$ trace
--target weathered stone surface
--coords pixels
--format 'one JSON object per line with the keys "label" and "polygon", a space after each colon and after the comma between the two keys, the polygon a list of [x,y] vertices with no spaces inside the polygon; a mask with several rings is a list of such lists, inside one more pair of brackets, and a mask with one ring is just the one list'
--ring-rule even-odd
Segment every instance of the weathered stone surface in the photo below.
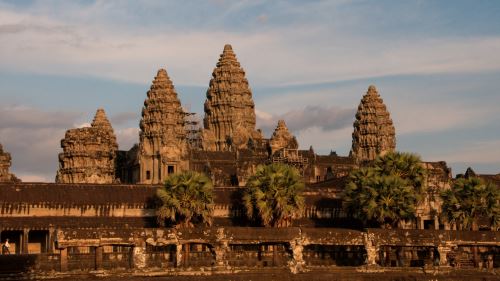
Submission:
{"label": "weathered stone surface", "polygon": [[116,182],[115,175],[115,166],[116,152],[118,147],[113,129],[103,109],[98,109],[90,127],[71,129],[66,132],[65,137],[61,142],[63,152],[59,154],[59,159],[60,167],[56,177],[56,182],[61,183],[90,183],[107,184]]}
{"label": "weathered stone surface", "polygon": [[213,139],[207,139],[204,148],[212,150],[224,151],[236,148],[245,148],[250,138],[259,138],[259,135],[255,130],[256,119],[253,98],[244,71],[241,67],[232,49],[231,45],[225,45],[224,50],[213,72],[209,87],[206,94],[204,125],[205,129],[211,131],[215,138],[215,146]]}
{"label": "weathered stone surface", "polygon": [[3,147],[0,143],[0,182],[16,182],[20,181],[17,177],[9,172],[9,171],[11,164],[11,155],[3,150]]}
{"label": "weathered stone surface", "polygon": [[185,113],[182,108],[175,89],[165,69],[160,69],[157,73],[147,94],[147,99],[145,100],[140,123],[140,142],[139,147],[140,183],[161,183],[170,173],[187,169],[186,156],[188,148],[186,139],[187,133],[185,129]]}
{"label": "weathered stone surface", "polygon": [[284,120],[279,120],[276,128],[269,142],[271,149],[273,155],[275,152],[284,148],[291,149],[298,149],[298,143],[295,137],[289,131]]}
{"label": "weathered stone surface", "polygon": [[394,151],[396,146],[395,129],[389,113],[375,86],[371,85],[359,104],[354,125],[354,131],[352,134],[352,148],[350,154],[353,157],[359,162],[370,161],[375,159],[378,155],[382,155],[390,151]]}

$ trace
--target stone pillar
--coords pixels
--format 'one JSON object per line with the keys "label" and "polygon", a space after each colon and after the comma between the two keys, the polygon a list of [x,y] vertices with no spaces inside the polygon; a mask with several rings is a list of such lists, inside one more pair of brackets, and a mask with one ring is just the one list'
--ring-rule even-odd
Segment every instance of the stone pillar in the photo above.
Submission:
{"label": "stone pillar", "polygon": [[293,255],[293,259],[292,260],[289,264],[290,271],[294,274],[301,272],[304,268],[305,266],[305,262],[303,258],[303,254],[304,244],[302,240],[303,239],[297,239],[290,242],[290,247],[292,251]]}
{"label": "stone pillar", "polygon": [[68,270],[68,261],[67,248],[62,248],[64,249],[60,249],[60,270],[63,272]]}
{"label": "stone pillar", "polygon": [[365,233],[367,234],[364,234],[364,246],[367,253],[367,256],[366,265],[371,267],[374,266],[378,266],[377,262],[377,258],[379,254],[379,245],[376,244],[374,240],[373,234],[369,233]]}
{"label": "stone pillar", "polygon": [[439,220],[438,216],[434,216],[434,226],[435,230],[439,230]]}
{"label": "stone pillar", "polygon": [[439,266],[444,267],[450,266],[449,262],[447,259],[447,254],[451,251],[451,247],[449,246],[438,246],[437,249],[439,253],[440,259]]}
{"label": "stone pillar", "polygon": [[138,246],[140,245],[133,247],[133,258],[132,256],[133,262],[133,267],[137,269],[142,269],[146,267],[147,263],[146,251],[146,247],[144,246]]}
{"label": "stone pillar", "polygon": [[176,244],[176,250],[175,263],[175,267],[179,267],[184,264],[182,264],[182,244]]}
{"label": "stone pillar", "polygon": [[29,253],[28,248],[28,243],[29,229],[23,229],[22,238],[22,244],[21,251],[19,251],[23,254],[27,254]]}
{"label": "stone pillar", "polygon": [[55,241],[54,237],[56,236],[55,229],[54,227],[50,226],[49,229],[47,241],[47,249],[48,253],[53,253],[54,251],[54,247]]}
{"label": "stone pillar", "polygon": [[417,229],[420,229],[421,230],[425,228],[424,225],[424,221],[422,217],[417,217]]}
{"label": "stone pillar", "polygon": [[98,270],[102,269],[103,265],[103,247],[101,246],[97,246],[95,250],[95,269]]}

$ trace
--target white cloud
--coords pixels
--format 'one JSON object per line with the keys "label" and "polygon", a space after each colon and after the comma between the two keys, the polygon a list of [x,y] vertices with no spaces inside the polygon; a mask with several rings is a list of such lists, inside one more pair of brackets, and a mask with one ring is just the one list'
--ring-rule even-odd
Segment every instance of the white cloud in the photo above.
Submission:
{"label": "white cloud", "polygon": [[140,129],[137,127],[130,127],[132,128],[127,128],[115,130],[115,133],[117,137],[117,140],[119,144],[119,149],[122,150],[129,150],[134,144],[139,142],[139,135]]}
{"label": "white cloud", "polygon": [[240,61],[247,72],[251,84],[299,84],[404,74],[455,73],[500,70],[500,57],[495,54],[500,48],[500,37],[489,37],[414,39],[408,38],[390,41],[378,40],[374,38],[345,34],[338,30],[331,30],[326,26],[307,25],[274,27],[258,32],[202,31],[176,29],[165,31],[141,28],[118,29],[112,25],[84,24],[73,25],[67,22],[41,15],[4,10],[0,12],[0,48],[1,70],[71,75],[88,75],[144,83],[150,80],[152,72],[165,65],[175,83],[205,85],[225,43],[232,43]]}
{"label": "white cloud", "polygon": [[91,127],[91,123],[87,122],[83,122],[85,123],[77,124],[73,124],[73,127],[76,128],[80,128]]}

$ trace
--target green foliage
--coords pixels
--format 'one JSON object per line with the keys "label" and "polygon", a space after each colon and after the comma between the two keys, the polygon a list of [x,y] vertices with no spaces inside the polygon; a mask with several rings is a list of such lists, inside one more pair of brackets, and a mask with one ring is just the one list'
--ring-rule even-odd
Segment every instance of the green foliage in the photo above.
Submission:
{"label": "green foliage", "polygon": [[396,227],[400,221],[414,218],[417,205],[424,197],[425,193],[426,171],[422,165],[419,156],[410,153],[392,152],[376,159],[371,167],[367,167],[356,170],[351,173],[342,197],[344,206],[353,216],[365,222],[372,220],[376,221],[385,227]]}
{"label": "green foliage", "polygon": [[500,220],[500,189],[496,186],[490,183],[486,183],[477,177],[471,177],[467,179],[463,178],[457,179],[449,190],[445,190],[440,194],[443,202],[442,207],[442,215],[444,219],[451,223],[457,224],[461,225],[463,229],[468,229],[477,230],[479,218],[488,218],[492,226],[498,227]]}
{"label": "green foliage", "polygon": [[194,223],[205,223],[211,226],[214,206],[213,191],[213,186],[211,180],[203,174],[195,172],[189,171],[188,172],[178,173],[172,175],[167,178],[163,186],[157,189],[157,196],[161,201],[162,205],[157,210],[157,220],[160,225],[164,225],[166,219],[178,226],[187,227],[193,227]]}
{"label": "green foliage", "polygon": [[298,218],[302,213],[304,206],[304,198],[302,194],[304,187],[301,176],[295,168],[282,164],[272,164],[264,166],[259,166],[255,174],[248,181],[243,196],[243,203],[246,208],[248,217],[259,222],[264,226],[283,227],[291,225],[292,218]]}

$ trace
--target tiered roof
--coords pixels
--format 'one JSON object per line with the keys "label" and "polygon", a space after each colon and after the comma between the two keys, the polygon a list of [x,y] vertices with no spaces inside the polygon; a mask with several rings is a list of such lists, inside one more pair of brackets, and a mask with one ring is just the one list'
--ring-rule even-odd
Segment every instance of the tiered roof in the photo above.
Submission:
{"label": "tiered roof", "polygon": [[395,150],[396,145],[395,130],[392,120],[386,107],[375,86],[371,85],[359,104],[354,125],[354,131],[352,134],[352,143],[351,156],[355,158],[358,162],[370,161],[375,159],[377,155],[382,155],[387,152]]}
{"label": "tiered roof", "polygon": [[241,67],[232,49],[231,45],[225,45],[224,50],[213,72],[209,87],[206,94],[205,108],[204,127],[215,135],[215,142],[216,150],[226,150],[229,148],[228,139],[232,139],[237,130],[240,135],[246,135],[247,139],[254,134],[256,122],[254,104],[248,82],[245,76],[245,72]]}
{"label": "tiered roof", "polygon": [[115,182],[115,167],[116,153],[118,146],[113,129],[103,109],[98,109],[90,127],[71,129],[66,131],[65,138],[61,140],[61,145],[63,152],[59,154],[60,167],[56,177],[56,182],[63,183],[111,183]]}

